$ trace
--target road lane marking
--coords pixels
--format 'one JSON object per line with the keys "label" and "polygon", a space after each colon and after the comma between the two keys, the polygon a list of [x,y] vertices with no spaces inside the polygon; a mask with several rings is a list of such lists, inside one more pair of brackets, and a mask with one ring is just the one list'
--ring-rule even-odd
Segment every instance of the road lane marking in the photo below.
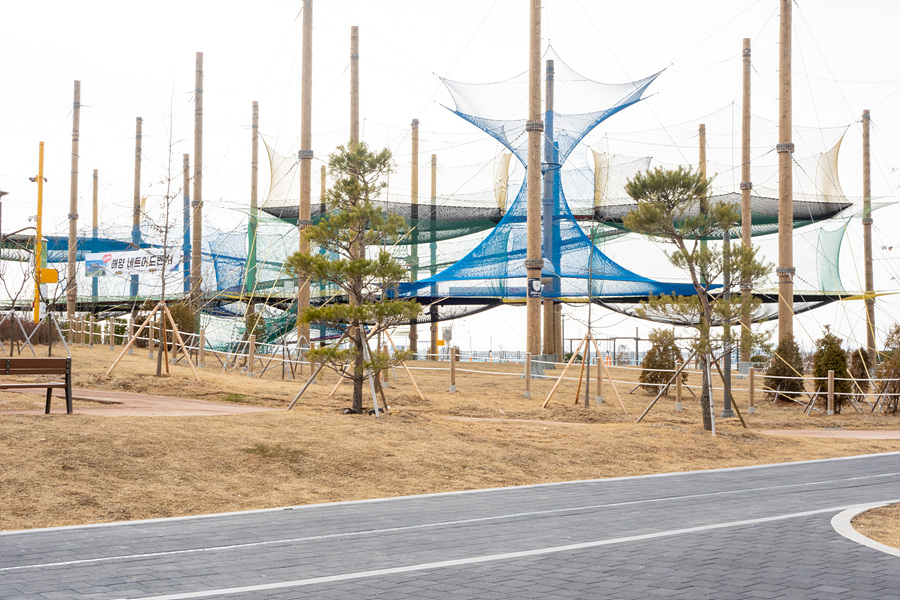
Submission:
{"label": "road lane marking", "polygon": [[279,589],[292,588],[401,574],[533,557],[565,552],[576,551],[617,544],[650,540],[727,528],[740,527],[817,515],[850,509],[859,510],[859,504],[840,506],[780,515],[706,525],[624,537],[518,551],[415,564],[389,568],[346,573],[255,585],[215,589],[133,598],[122,598],[117,600],[184,600],[260,592]]}
{"label": "road lane marking", "polygon": [[900,472],[896,472],[839,479],[722,491],[600,504],[522,512],[403,526],[272,540],[215,546],[132,554],[5,567],[0,568],[1,572],[60,567],[139,559],[243,549],[265,546],[294,544],[358,536],[377,535],[451,526],[455,526],[558,514],[575,513],[594,510],[663,502],[678,501],[751,492],[760,492],[783,489],[840,483],[858,482],[862,480],[900,476]]}

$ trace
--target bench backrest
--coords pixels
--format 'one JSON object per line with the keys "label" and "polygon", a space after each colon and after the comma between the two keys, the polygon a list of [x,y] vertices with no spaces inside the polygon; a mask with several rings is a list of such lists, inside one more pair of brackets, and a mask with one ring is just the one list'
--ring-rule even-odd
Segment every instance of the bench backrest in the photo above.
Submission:
{"label": "bench backrest", "polygon": [[64,357],[58,358],[51,357],[45,358],[15,357],[9,357],[7,358],[0,358],[0,374],[17,375],[49,375],[68,374],[70,370],[71,358]]}

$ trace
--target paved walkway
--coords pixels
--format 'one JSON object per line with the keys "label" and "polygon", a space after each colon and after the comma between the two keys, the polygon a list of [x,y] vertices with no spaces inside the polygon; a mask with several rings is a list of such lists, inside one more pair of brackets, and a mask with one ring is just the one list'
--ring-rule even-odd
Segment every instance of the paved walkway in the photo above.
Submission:
{"label": "paved walkway", "polygon": [[827,429],[797,430],[784,429],[782,430],[753,430],[758,433],[782,436],[807,437],[849,439],[876,440],[900,440],[900,431],[894,430],[857,430]]}
{"label": "paved walkway", "polygon": [[573,598],[746,600],[752,598],[897,600],[900,587],[900,558],[845,537],[836,531],[831,519],[864,503],[900,501],[900,453],[713,471],[578,482],[299,507],[209,516],[0,534],[0,598],[49,599],[66,598],[172,600],[192,598],[265,599],[320,599]]}
{"label": "paved walkway", "polygon": [[[73,388],[74,410],[75,414],[86,414],[104,416],[195,416],[240,414],[254,412],[280,410],[275,408],[176,397],[162,396],[105,390],[96,390],[81,388]],[[65,414],[65,404],[63,390],[55,390],[51,408],[51,414]],[[5,414],[43,414],[44,410],[41,406],[32,410],[20,410],[0,411],[0,415]],[[33,393],[45,398],[46,390],[21,390],[27,393]],[[78,400],[90,400],[92,404],[77,403]]]}

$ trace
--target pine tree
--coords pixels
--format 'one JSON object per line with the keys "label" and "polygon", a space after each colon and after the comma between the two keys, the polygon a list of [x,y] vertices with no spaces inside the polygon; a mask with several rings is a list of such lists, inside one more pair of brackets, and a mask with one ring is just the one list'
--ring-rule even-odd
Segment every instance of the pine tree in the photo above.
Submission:
{"label": "pine tree", "polygon": [[801,395],[804,389],[802,380],[804,369],[799,347],[792,334],[787,334],[779,342],[766,370],[764,383],[767,398],[776,401],[792,401]]}
{"label": "pine tree", "polygon": [[894,324],[891,328],[885,341],[885,350],[881,353],[883,359],[876,372],[878,379],[882,380],[876,391],[880,394],[885,394],[883,405],[884,412],[896,414],[900,412],[900,325]]}
{"label": "pine tree", "polygon": [[353,367],[347,375],[353,381],[352,412],[363,412],[363,385],[368,370],[374,375],[407,358],[407,354],[397,353],[392,357],[378,349],[370,349],[368,341],[376,332],[415,320],[422,309],[416,301],[386,301],[383,296],[407,276],[406,267],[383,248],[404,236],[407,230],[406,222],[397,215],[387,215],[372,202],[386,185],[383,180],[391,170],[391,153],[387,148],[375,153],[362,142],[347,148],[340,146],[329,158],[329,170],[335,183],[326,193],[327,214],[317,223],[301,231],[307,240],[328,252],[322,255],[317,249],[308,253],[298,252],[287,258],[287,267],[300,276],[334,284],[346,293],[348,302],[308,308],[301,313],[302,322],[324,324],[344,331],[351,341],[346,351],[333,346],[309,350],[309,359],[323,362],[342,374],[348,362]]}
{"label": "pine tree", "polygon": [[638,312],[640,316],[659,315],[697,329],[698,335],[694,348],[698,353],[704,374],[701,401],[704,429],[712,430],[709,381],[710,357],[721,340],[713,340],[711,328],[722,323],[738,321],[742,299],[737,295],[727,302],[721,295],[711,294],[715,282],[729,265],[732,273],[731,286],[742,280],[758,283],[772,268],[757,259],[755,249],[741,245],[730,246],[728,250],[704,244],[700,241],[732,228],[739,220],[739,207],[732,203],[720,202],[708,203],[710,181],[697,172],[681,167],[674,170],[658,168],[637,174],[626,184],[626,192],[638,204],[624,219],[624,226],[631,231],[661,238],[675,246],[675,250],[666,254],[671,263],[688,274],[696,294],[692,296],[660,296],[643,303]]}
{"label": "pine tree", "polygon": [[868,352],[864,346],[851,353],[850,357],[849,370],[852,376],[855,381],[855,385],[864,393],[868,392],[870,388],[870,380],[873,374]]}
{"label": "pine tree", "polygon": [[813,374],[816,379],[816,392],[827,392],[828,371],[834,371],[834,409],[836,414],[840,414],[843,401],[848,398],[852,390],[848,366],[847,353],[842,349],[840,339],[830,331],[830,327],[826,324],[823,337],[816,341],[816,350],[813,357]]}
{"label": "pine tree", "polygon": [[[641,386],[643,390],[654,394],[658,393],[660,386],[665,385],[671,378],[677,362],[682,360],[681,350],[677,347],[674,332],[669,329],[658,328],[651,331],[649,336],[652,346],[645,356],[641,364],[642,369],[639,380],[642,384],[648,384]],[[682,381],[686,381],[687,373],[681,372]],[[667,396],[669,390],[665,390]]]}

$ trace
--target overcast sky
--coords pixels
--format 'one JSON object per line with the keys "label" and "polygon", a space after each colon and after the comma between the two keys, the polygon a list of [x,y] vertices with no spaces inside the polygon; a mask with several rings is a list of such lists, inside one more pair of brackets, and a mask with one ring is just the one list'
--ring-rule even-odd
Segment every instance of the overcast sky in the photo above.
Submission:
{"label": "overcast sky", "polygon": [[[69,199],[73,80],[81,80],[82,96],[79,195],[80,230],[90,227],[91,170],[99,169],[101,225],[130,225],[133,183],[135,117],[143,117],[142,193],[152,211],[163,199],[171,149],[173,178],[179,179],[182,153],[193,153],[194,52],[204,52],[204,197],[207,219],[224,229],[242,224],[249,195],[251,101],[260,101],[260,133],[286,155],[299,150],[301,0],[137,2],[48,0],[39,2],[5,2],[0,10],[0,188],[10,194],[3,199],[3,231],[24,227],[35,206],[38,142],[46,141],[45,233],[65,234]],[[409,197],[409,121],[420,119],[421,182],[426,182],[430,154],[438,154],[440,196],[490,191],[491,166],[501,146],[440,106],[452,103],[438,77],[471,82],[501,81],[528,69],[528,3],[523,0],[316,0],[314,7],[313,170],[349,135],[349,37],[351,25],[359,25],[363,138],[373,146],[393,149],[397,168],[391,182],[391,195]],[[662,164],[697,164],[697,124],[707,123],[710,161],[728,170],[740,162],[741,39],[750,37],[753,49],[754,182],[776,163],[778,1],[544,0],[542,37],[569,66],[592,80],[626,82],[665,69],[643,102],[605,121],[584,143],[611,152],[653,157]],[[823,151],[845,133],[840,178],[848,197],[861,196],[860,118],[863,108],[872,110],[873,191],[892,205],[875,214],[876,248],[893,246],[890,223],[897,223],[896,191],[900,177],[900,35],[900,3],[895,0],[799,0],[793,8],[794,123],[798,157]],[[818,322],[833,322],[847,338],[864,339],[860,303],[834,305],[801,322],[800,330],[818,338]],[[876,288],[897,290],[896,249],[876,252]],[[508,311],[502,314],[506,349],[525,346],[518,324],[525,311]],[[611,316],[602,322],[632,333],[635,324]],[[624,264],[645,273],[629,251],[616,247]],[[730,171],[717,179],[718,187],[730,189],[739,182]],[[859,269],[851,265],[844,285],[859,286]],[[852,224],[846,243],[857,248],[859,235]],[[510,117],[525,117],[524,106],[510,108]],[[484,327],[460,325],[480,338]],[[572,159],[585,161],[586,150],[579,150]]]}

